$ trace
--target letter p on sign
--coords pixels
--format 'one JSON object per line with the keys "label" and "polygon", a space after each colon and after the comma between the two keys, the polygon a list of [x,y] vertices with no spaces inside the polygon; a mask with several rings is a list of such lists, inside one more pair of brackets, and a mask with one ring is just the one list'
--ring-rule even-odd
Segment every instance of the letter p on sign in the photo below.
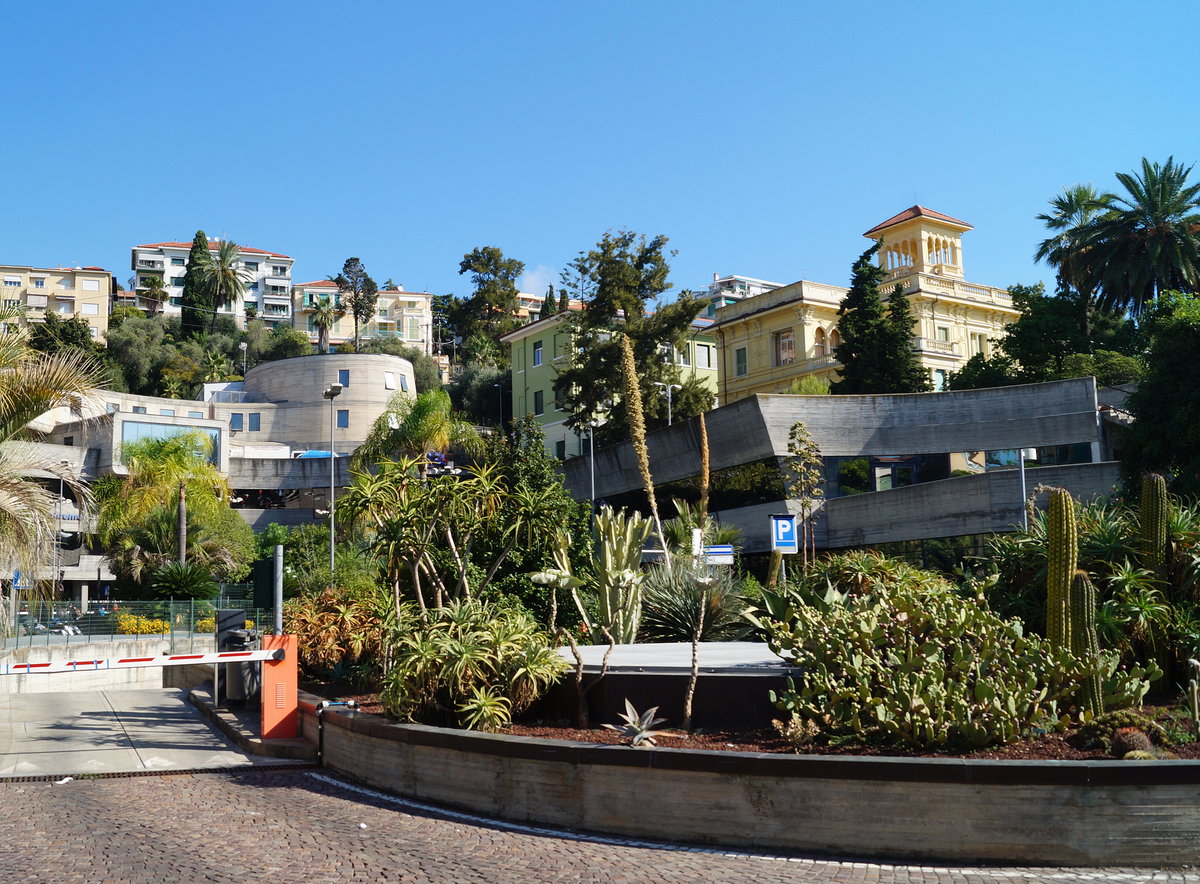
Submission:
{"label": "letter p on sign", "polygon": [[798,537],[796,525],[796,516],[788,514],[782,515],[771,515],[771,549],[786,554],[798,554]]}

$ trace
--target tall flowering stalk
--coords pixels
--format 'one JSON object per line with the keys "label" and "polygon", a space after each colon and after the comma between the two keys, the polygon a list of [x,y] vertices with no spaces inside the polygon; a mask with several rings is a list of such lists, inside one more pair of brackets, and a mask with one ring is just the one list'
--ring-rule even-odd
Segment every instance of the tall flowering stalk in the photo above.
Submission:
{"label": "tall flowering stalk", "polygon": [[656,532],[663,554],[665,568],[671,573],[670,553],[663,539],[663,531],[650,468],[643,405],[632,345],[627,335],[621,335],[621,364],[625,399],[632,444],[637,458],[640,475],[647,495]]}

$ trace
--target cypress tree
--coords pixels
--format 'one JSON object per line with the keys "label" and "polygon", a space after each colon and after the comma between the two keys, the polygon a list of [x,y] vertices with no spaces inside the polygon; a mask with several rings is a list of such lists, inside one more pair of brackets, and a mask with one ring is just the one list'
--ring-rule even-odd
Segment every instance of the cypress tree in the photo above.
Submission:
{"label": "cypress tree", "polygon": [[925,391],[931,387],[911,347],[912,319],[908,299],[898,287],[886,308],[880,294],[880,286],[887,273],[873,259],[883,243],[881,239],[864,252],[854,264],[851,287],[838,309],[841,342],[833,351],[841,366],[838,381],[831,385],[830,393],[839,394],[863,394]]}
{"label": "cypress tree", "polygon": [[182,297],[182,332],[185,337],[193,336],[203,331],[208,323],[208,318],[214,307],[210,290],[203,278],[203,269],[211,258],[207,237],[203,230],[198,230],[193,240],[185,273]]}
{"label": "cypress tree", "polygon": [[567,312],[569,309],[569,302],[570,298],[568,289],[564,288],[559,292],[558,312]]}
{"label": "cypress tree", "polygon": [[553,285],[550,284],[547,292],[541,306],[538,319],[543,319],[553,315],[559,312],[559,306],[556,297]]}

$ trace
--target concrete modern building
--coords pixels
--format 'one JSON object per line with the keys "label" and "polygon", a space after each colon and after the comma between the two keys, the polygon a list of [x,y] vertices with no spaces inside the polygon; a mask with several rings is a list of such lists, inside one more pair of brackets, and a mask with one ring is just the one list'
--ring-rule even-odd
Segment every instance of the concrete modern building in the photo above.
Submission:
{"label": "concrete modern building", "polygon": [[[408,346],[417,348],[427,355],[433,352],[433,336],[432,295],[426,292],[408,292],[398,288],[379,291],[374,318],[359,327],[359,341],[387,338],[398,339]],[[313,343],[317,343],[318,333],[313,321],[313,307],[324,299],[330,299],[336,306],[341,306],[341,298],[336,284],[328,280],[320,280],[296,285],[293,289],[293,326],[307,334]],[[335,322],[330,331],[330,345],[335,346],[354,340],[354,318],[347,313]]]}
{"label": "concrete modern building", "polygon": [[[949,373],[958,370],[972,354],[987,354],[1006,326],[1019,316],[1006,290],[964,281],[962,235],[973,228],[967,223],[920,206],[913,206],[866,231],[864,237],[884,240],[877,260],[888,273],[882,288],[885,298],[897,285],[905,287],[914,314],[913,345],[936,390],[942,389]],[[848,289],[838,286],[802,280],[718,308],[713,329],[720,344],[720,400],[724,405],[754,394],[788,392],[799,379],[809,376],[835,381],[838,365],[832,352],[840,342],[836,312]]]}
{"label": "concrete modern building", "polygon": [[[584,309],[577,303],[572,303],[570,311],[534,321],[502,336],[500,341],[511,346],[512,394],[513,398],[511,414],[515,416],[534,415],[544,432],[547,451],[562,460],[585,453],[587,436],[566,427],[567,412],[555,395],[553,384],[560,369],[568,365],[574,351],[574,338],[564,321],[569,314]],[[716,393],[717,380],[715,340],[709,332],[710,321],[698,318],[692,325],[692,332],[683,348],[673,348],[669,357],[680,369],[684,377],[697,377]]]}
{"label": "concrete modern building", "polygon": [[112,274],[100,267],[75,267],[39,268],[15,265],[0,265],[0,275],[3,285],[2,303],[5,308],[14,308],[22,310],[21,325],[44,322],[45,313],[50,312],[64,319],[77,316],[86,320],[93,339],[102,339],[107,331],[110,299],[113,286]]}
{"label": "concrete modern building", "polygon": [[[135,276],[129,281],[132,291],[121,299],[150,312],[180,313],[184,278],[192,243],[171,241],[139,245],[132,248],[131,266]],[[270,325],[291,324],[293,258],[281,253],[240,245],[241,267],[247,280],[247,291],[243,300],[223,308],[220,312],[240,322],[248,305],[253,306],[258,316]],[[166,304],[152,304],[142,291],[150,274],[161,278],[168,297]],[[210,253],[215,254],[220,245],[220,240],[209,240]]]}
{"label": "concrete modern building", "polygon": [[[1068,487],[1082,499],[1110,493],[1118,479],[1113,440],[1120,421],[1110,421],[1111,407],[1100,403],[1092,377],[1039,384],[958,392],[862,396],[750,395],[707,414],[712,484],[710,509],[717,518],[740,528],[749,553],[769,550],[769,514],[800,511],[798,502],[789,498],[781,469],[793,423],[803,421],[823,456],[825,501],[815,525],[818,547],[842,548],[911,540],[985,534],[1008,530],[1022,515],[1021,474],[1028,490],[1040,483]],[[648,434],[651,468],[660,502],[676,498],[697,499],[700,444],[697,420],[693,419]],[[597,451],[594,466],[586,455],[566,462],[566,482],[576,498],[587,499],[594,474],[597,499],[617,505],[645,507],[633,446],[628,443]],[[1019,470],[1018,451],[1036,450]]]}
{"label": "concrete modern building", "polygon": [[705,287],[709,303],[703,315],[708,318],[715,319],[717,310],[743,300],[781,288],[783,284],[745,276],[732,275],[722,277],[714,273],[712,282]]}

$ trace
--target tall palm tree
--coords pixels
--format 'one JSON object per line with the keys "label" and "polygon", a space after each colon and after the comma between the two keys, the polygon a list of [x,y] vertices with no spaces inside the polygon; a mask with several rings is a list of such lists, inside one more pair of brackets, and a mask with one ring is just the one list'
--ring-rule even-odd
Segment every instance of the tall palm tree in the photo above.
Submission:
{"label": "tall palm tree", "polygon": [[453,444],[471,451],[479,449],[480,435],[468,420],[453,411],[449,395],[441,388],[421,394],[413,399],[402,393],[395,394],[388,404],[387,409],[375,422],[367,438],[354,454],[355,466],[369,464],[385,458],[407,456],[420,458],[419,471],[423,478],[428,472],[430,451],[445,454]]}
{"label": "tall palm tree", "polygon": [[215,330],[217,311],[234,305],[242,299],[247,291],[248,275],[240,265],[240,247],[232,240],[225,240],[220,243],[215,254],[209,253],[209,257],[202,269],[202,279],[209,290],[213,313],[209,331]]}
{"label": "tall palm tree", "polygon": [[164,286],[162,276],[155,274],[149,274],[138,288],[139,295],[148,302],[147,309],[151,315],[163,312],[164,306],[169,298],[169,294]]}
{"label": "tall palm tree", "polygon": [[189,499],[198,514],[209,514],[223,505],[229,493],[228,484],[216,466],[208,462],[213,444],[208,437],[195,431],[164,438],[145,439],[122,447],[121,456],[128,470],[128,479],[112,487],[111,493],[104,494],[100,503],[99,532],[102,542],[111,543],[158,508],[174,506],[176,511],[176,544],[179,563],[186,562]]}
{"label": "tall palm tree", "polygon": [[1075,184],[1050,200],[1051,211],[1036,216],[1053,235],[1041,242],[1035,256],[1035,261],[1044,261],[1056,269],[1059,290],[1075,292],[1080,313],[1081,328],[1086,338],[1090,338],[1090,312],[1094,305],[1095,282],[1083,254],[1092,224],[1110,209],[1113,194],[1099,194],[1091,184]]}
{"label": "tall palm tree", "polygon": [[345,315],[345,309],[328,296],[322,296],[313,302],[312,309],[312,322],[318,333],[318,352],[326,355],[329,351],[329,339],[331,329],[341,317]]}
{"label": "tall palm tree", "polygon": [[45,560],[58,527],[55,515],[57,495],[35,479],[39,474],[61,480],[84,507],[90,502],[90,495],[79,479],[56,458],[47,456],[44,451],[31,444],[27,424],[55,406],[80,410],[102,377],[98,368],[83,351],[68,350],[53,354],[38,353],[29,346],[27,331],[18,327],[18,310],[0,310],[0,567],[30,571],[39,562]]}
{"label": "tall palm tree", "polygon": [[1087,266],[1086,272],[1096,280],[1101,291],[1099,307],[1137,314],[1154,302],[1160,292],[1172,289],[1188,292],[1200,291],[1200,183],[1188,185],[1187,180],[1193,167],[1175,163],[1171,156],[1164,165],[1142,158],[1141,174],[1118,173],[1117,177],[1126,194],[1111,196],[1110,210],[1091,222],[1080,256]]}

